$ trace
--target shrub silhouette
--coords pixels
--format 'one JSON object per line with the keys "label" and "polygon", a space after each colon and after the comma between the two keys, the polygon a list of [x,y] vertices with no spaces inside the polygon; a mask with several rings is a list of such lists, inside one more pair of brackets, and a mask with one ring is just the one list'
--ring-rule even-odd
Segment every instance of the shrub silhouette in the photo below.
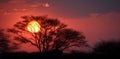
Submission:
{"label": "shrub silhouette", "polygon": [[112,41],[104,42],[104,41],[99,43],[95,46],[94,51],[95,54],[108,55],[112,54],[112,55],[116,54],[114,55],[119,54],[120,54],[120,41]]}
{"label": "shrub silhouette", "polygon": [[[14,43],[12,43],[9,39],[9,35],[7,34],[5,34],[5,30],[4,29],[0,29],[0,53],[3,53],[11,51],[9,50],[17,49],[17,45]],[[10,46],[10,44],[11,44],[11,45]]]}
{"label": "shrub silhouette", "polygon": [[[57,19],[47,18],[49,17],[43,16],[23,16],[22,18],[25,20],[18,22],[15,24],[14,23],[14,28],[8,29],[8,31],[13,33],[18,35],[15,37],[15,41],[16,40],[23,43],[29,43],[34,46],[38,48],[39,52],[42,52],[53,51],[51,50],[55,51],[59,50],[62,51],[68,48],[73,46],[77,46],[78,47],[87,45],[85,38],[85,36],[80,32],[76,31],[72,29],[67,28],[67,25],[66,25],[62,23]],[[31,21],[34,20],[38,22],[39,22],[40,26],[41,24],[40,32],[36,33],[33,34],[26,30],[26,27],[29,22]],[[25,33],[30,34],[31,38],[28,38],[23,35],[23,33]]]}

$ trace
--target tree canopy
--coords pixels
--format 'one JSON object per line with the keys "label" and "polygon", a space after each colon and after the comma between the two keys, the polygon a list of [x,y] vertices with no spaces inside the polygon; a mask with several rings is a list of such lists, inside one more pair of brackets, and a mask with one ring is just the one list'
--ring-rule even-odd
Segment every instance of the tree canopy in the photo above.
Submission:
{"label": "tree canopy", "polygon": [[[79,32],[69,28],[67,28],[67,25],[63,23],[62,23],[57,19],[49,18],[45,16],[23,16],[22,18],[25,20],[20,21],[15,24],[14,23],[14,28],[8,29],[8,31],[13,33],[18,35],[15,37],[15,41],[16,40],[23,43],[29,43],[34,46],[38,48],[40,52],[45,52],[54,50],[58,49],[56,50],[60,50],[62,51],[68,48],[73,46],[77,46],[78,47],[87,45],[85,38],[85,37],[82,32]],[[26,28],[29,22],[34,20],[37,21],[40,25],[41,26],[40,31],[36,33],[32,33],[27,30]],[[25,37],[24,34],[28,34],[32,37],[29,38]]]}

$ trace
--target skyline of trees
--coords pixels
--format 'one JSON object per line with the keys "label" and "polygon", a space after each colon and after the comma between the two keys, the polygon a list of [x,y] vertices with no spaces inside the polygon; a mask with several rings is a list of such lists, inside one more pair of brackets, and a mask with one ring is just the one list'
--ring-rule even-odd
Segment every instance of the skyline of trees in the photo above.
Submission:
{"label": "skyline of trees", "polygon": [[[85,37],[82,33],[69,28],[65,28],[68,26],[62,23],[58,20],[57,19],[53,19],[42,16],[24,16],[23,19],[25,20],[18,22],[14,25],[15,27],[10,29],[6,29],[8,30],[8,32],[16,34],[15,39],[17,41],[23,43],[29,43],[38,48],[40,53],[45,52],[51,51],[54,50],[58,50],[63,51],[63,50],[68,48],[72,46],[79,46],[77,47],[84,45],[82,46],[86,46],[87,44],[85,40],[84,40],[85,38]],[[93,49],[93,53],[98,54],[107,54],[111,53],[112,55],[112,53],[116,54],[114,53],[119,53],[120,45],[119,47],[120,43],[120,42],[111,41],[105,42],[103,41],[95,45],[95,47]],[[0,53],[8,52],[15,49],[19,49],[19,48],[16,43],[12,43],[11,47],[9,44],[10,42],[11,44],[10,37],[12,35],[7,35],[9,34],[5,33],[5,30],[0,28]],[[42,27],[40,32],[36,33],[33,34],[26,30],[26,27],[29,22],[31,21],[34,20],[40,22],[41,27]],[[30,38],[25,37],[23,34],[26,34],[24,33],[31,35]],[[36,42],[33,40],[35,40],[39,40]],[[42,40],[42,41],[38,41],[40,40]],[[80,38],[80,42],[79,40]],[[82,39],[83,41],[81,41]],[[76,43],[77,41],[77,45]],[[49,32],[46,32],[47,31]],[[70,44],[71,43],[73,44]]]}

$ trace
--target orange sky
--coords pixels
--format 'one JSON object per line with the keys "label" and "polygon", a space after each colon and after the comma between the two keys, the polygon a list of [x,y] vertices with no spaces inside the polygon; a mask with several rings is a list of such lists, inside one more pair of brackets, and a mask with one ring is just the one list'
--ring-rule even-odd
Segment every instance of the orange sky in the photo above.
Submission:
{"label": "orange sky", "polygon": [[[57,17],[60,21],[66,23],[64,24],[68,24],[68,27],[76,30],[79,31],[83,32],[86,37],[86,40],[87,38],[89,44],[91,45],[95,44],[100,41],[103,40],[107,40],[115,38],[115,39],[119,39],[120,31],[119,32],[120,28],[119,25],[120,25],[119,21],[120,17],[120,13],[109,13],[107,14],[91,14],[90,16],[78,18],[74,18],[70,17],[72,18],[62,17]],[[10,20],[1,20],[0,24],[2,25],[0,27],[5,27],[12,26],[12,24],[13,24],[17,21],[19,21],[23,19],[19,17],[23,14],[22,13],[18,13],[15,15],[5,15],[8,16],[10,17],[6,18],[4,15],[4,18],[3,19],[8,19]],[[23,49],[27,46],[28,48],[26,48],[30,50],[27,52],[32,51],[37,50],[35,49],[31,46],[30,45],[26,45],[26,46],[22,46],[21,49],[21,51],[25,50],[26,52],[26,49]],[[14,16],[15,16],[17,15],[19,16],[15,18]],[[50,16],[53,18],[56,18],[52,16]],[[8,25],[5,25],[6,24]]]}
{"label": "orange sky", "polygon": [[[18,21],[20,21],[22,20],[21,16],[28,15],[47,15],[52,18],[58,18],[60,21],[65,23],[68,24],[68,27],[75,29],[75,30],[83,32],[87,39],[89,44],[92,45],[98,42],[98,41],[105,40],[113,39],[114,38],[118,40],[119,38],[120,40],[120,12],[116,11],[117,9],[110,7],[112,8],[108,10],[103,8],[105,10],[102,10],[103,11],[106,10],[108,12],[104,13],[100,13],[101,9],[100,12],[92,12],[95,11],[99,11],[99,10],[93,10],[98,7],[101,8],[99,5],[95,7],[96,6],[92,7],[89,6],[90,9],[89,9],[85,11],[83,9],[89,8],[85,6],[91,3],[80,5],[75,3],[78,3],[77,0],[75,0],[74,5],[71,6],[72,0],[68,1],[67,5],[65,2],[67,1],[58,1],[58,2],[54,0],[45,1],[39,2],[39,0],[34,1],[30,0],[31,1],[25,0],[8,0],[6,1],[0,1],[0,27],[5,28],[11,27],[12,25]],[[27,46],[30,51],[35,50],[30,48],[32,46],[28,45]],[[26,46],[23,46],[21,50],[28,50],[26,49],[22,49]],[[87,16],[85,16],[83,15],[87,13],[88,13]],[[115,11],[111,11],[112,9],[114,10],[115,9]],[[78,6],[81,6],[81,9],[79,9],[80,7]],[[90,11],[91,9],[91,12],[86,12],[89,11]],[[79,13],[81,14],[78,14]]]}

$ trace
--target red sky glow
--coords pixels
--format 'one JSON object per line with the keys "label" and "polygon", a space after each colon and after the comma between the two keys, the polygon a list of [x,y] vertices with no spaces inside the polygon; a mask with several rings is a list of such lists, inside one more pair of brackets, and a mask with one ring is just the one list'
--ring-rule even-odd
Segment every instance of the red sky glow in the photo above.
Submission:
{"label": "red sky glow", "polygon": [[[3,28],[9,28],[13,26],[17,21],[21,21],[22,20],[21,16],[28,15],[35,15],[33,16],[40,15],[48,15],[48,17],[55,18],[57,18],[62,22],[69,25],[67,26],[69,27],[78,31],[79,31],[83,32],[87,39],[89,44],[92,46],[98,42],[102,40],[108,40],[113,39],[120,40],[120,8],[116,6],[120,5],[120,3],[118,3],[118,0],[110,0],[110,2],[107,2],[103,0],[97,1],[91,0],[91,2],[89,2],[81,0],[82,1],[74,0],[61,0],[58,1],[54,0],[34,0],[36,1],[30,0],[7,0],[3,1],[0,1],[0,27]],[[34,47],[33,50],[30,45],[26,45],[26,46],[21,47],[21,51],[23,51],[30,50],[27,52],[31,51],[35,51]],[[110,3],[114,2],[113,5]],[[24,49],[25,47],[29,47],[25,49]]]}

